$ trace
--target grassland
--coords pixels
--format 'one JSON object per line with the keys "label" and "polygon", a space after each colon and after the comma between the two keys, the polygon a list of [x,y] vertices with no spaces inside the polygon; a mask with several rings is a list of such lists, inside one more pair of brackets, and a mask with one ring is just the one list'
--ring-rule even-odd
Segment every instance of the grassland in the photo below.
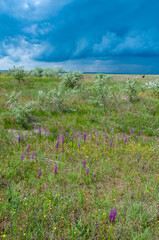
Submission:
{"label": "grassland", "polygon": [[[37,95],[40,90],[47,92],[59,86],[61,80],[57,78],[52,79],[46,78],[33,78],[27,77],[22,84],[3,73],[0,77],[0,236],[4,239],[32,239],[36,240],[45,239],[78,239],[139,240],[154,240],[159,239],[159,200],[159,98],[150,90],[141,88],[144,84],[154,80],[158,76],[147,76],[143,79],[139,75],[137,82],[137,100],[130,102],[128,94],[124,91],[127,78],[133,76],[121,75],[114,75],[108,84],[111,88],[112,96],[108,101],[104,109],[102,105],[89,101],[90,92],[85,90],[87,86],[91,87],[94,82],[94,75],[85,75],[83,82],[85,88],[77,91],[69,91],[62,103],[50,110],[47,104],[40,108]],[[30,110],[27,123],[18,119],[18,112],[9,111],[12,104],[14,108],[17,104],[8,101],[13,91],[19,94],[16,101],[22,106],[32,101],[37,106]],[[115,219],[109,218],[112,209],[116,209]]]}

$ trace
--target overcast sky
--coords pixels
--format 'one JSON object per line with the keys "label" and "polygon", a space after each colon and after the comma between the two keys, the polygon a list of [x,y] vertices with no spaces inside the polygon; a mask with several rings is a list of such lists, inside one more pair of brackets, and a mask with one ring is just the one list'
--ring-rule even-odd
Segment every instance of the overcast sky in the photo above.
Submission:
{"label": "overcast sky", "polygon": [[66,70],[78,70],[84,72],[132,73],[159,74],[159,0],[76,0],[0,0],[0,69],[7,69],[13,66],[23,66],[27,69],[31,69],[36,66],[49,67],[57,67],[61,66]]}

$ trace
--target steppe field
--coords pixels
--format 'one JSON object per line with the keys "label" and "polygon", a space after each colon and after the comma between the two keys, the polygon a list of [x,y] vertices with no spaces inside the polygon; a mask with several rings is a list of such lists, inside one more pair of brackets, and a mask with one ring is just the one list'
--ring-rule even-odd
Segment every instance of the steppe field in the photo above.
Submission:
{"label": "steppe field", "polygon": [[99,74],[61,73],[54,77],[39,77],[27,76],[18,80],[11,75],[1,73],[0,78],[0,238],[11,240],[73,240],[77,239],[86,240],[159,240],[159,76],[155,75],[107,75]]}

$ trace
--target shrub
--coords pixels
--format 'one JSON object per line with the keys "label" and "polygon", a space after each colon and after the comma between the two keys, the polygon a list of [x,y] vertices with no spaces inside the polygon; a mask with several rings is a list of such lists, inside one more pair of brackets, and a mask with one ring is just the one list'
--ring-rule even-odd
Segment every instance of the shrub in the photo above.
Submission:
{"label": "shrub", "polygon": [[42,77],[43,73],[43,69],[40,67],[38,66],[36,67],[32,70],[30,71],[30,75],[34,77]]}
{"label": "shrub", "polygon": [[43,109],[44,111],[48,111],[50,112],[55,111],[62,112],[64,110],[64,106],[63,103],[65,98],[63,85],[61,83],[58,89],[56,89],[52,90],[47,93],[42,90],[41,89],[38,93],[37,101],[38,105],[37,107]]}
{"label": "shrub", "polygon": [[27,129],[30,125],[32,121],[32,117],[30,113],[35,107],[35,102],[28,102],[26,103],[22,106],[18,100],[18,98],[21,93],[16,94],[14,90],[11,95],[7,95],[8,99],[7,106],[8,104],[8,111],[2,115],[7,114],[5,115],[13,116],[18,124]]}
{"label": "shrub", "polygon": [[126,91],[129,97],[129,101],[132,102],[137,100],[138,89],[137,88],[137,80],[133,80],[133,81],[128,80],[126,83]]}
{"label": "shrub", "polygon": [[59,72],[58,74],[57,70],[50,68],[45,68],[44,70],[43,68],[42,76],[45,77],[53,78],[54,77],[58,77],[59,76]]}
{"label": "shrub", "polygon": [[24,76],[26,76],[26,71],[25,73],[24,67],[17,67],[13,66],[13,68],[9,69],[8,74],[12,76],[17,80],[18,80],[19,83],[24,80]]}
{"label": "shrub", "polygon": [[146,87],[151,90],[152,90],[154,95],[158,98],[159,98],[159,80],[157,79],[154,81],[152,81],[148,83],[146,83]]}
{"label": "shrub", "polygon": [[83,74],[79,72],[67,72],[69,73],[62,74],[62,83],[63,83],[65,87],[73,89],[74,88],[78,88],[80,86],[80,82],[83,77]]}

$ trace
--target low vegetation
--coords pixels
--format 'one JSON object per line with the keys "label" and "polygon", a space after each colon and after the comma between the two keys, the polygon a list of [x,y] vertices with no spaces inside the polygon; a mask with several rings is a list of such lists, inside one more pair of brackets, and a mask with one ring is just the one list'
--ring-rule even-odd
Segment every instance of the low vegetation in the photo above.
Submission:
{"label": "low vegetation", "polygon": [[80,73],[62,73],[62,70],[44,69],[38,67],[30,72],[26,72],[23,67],[19,70],[23,72],[20,78],[12,72],[17,72],[16,68],[9,71],[10,75],[1,73],[0,80],[0,236],[5,239],[53,239],[77,239],[140,240],[156,240],[159,235],[159,213],[158,209],[159,189],[159,177],[158,173],[159,147],[159,80],[151,76],[147,76],[143,79],[139,76],[95,75],[84,75]]}

